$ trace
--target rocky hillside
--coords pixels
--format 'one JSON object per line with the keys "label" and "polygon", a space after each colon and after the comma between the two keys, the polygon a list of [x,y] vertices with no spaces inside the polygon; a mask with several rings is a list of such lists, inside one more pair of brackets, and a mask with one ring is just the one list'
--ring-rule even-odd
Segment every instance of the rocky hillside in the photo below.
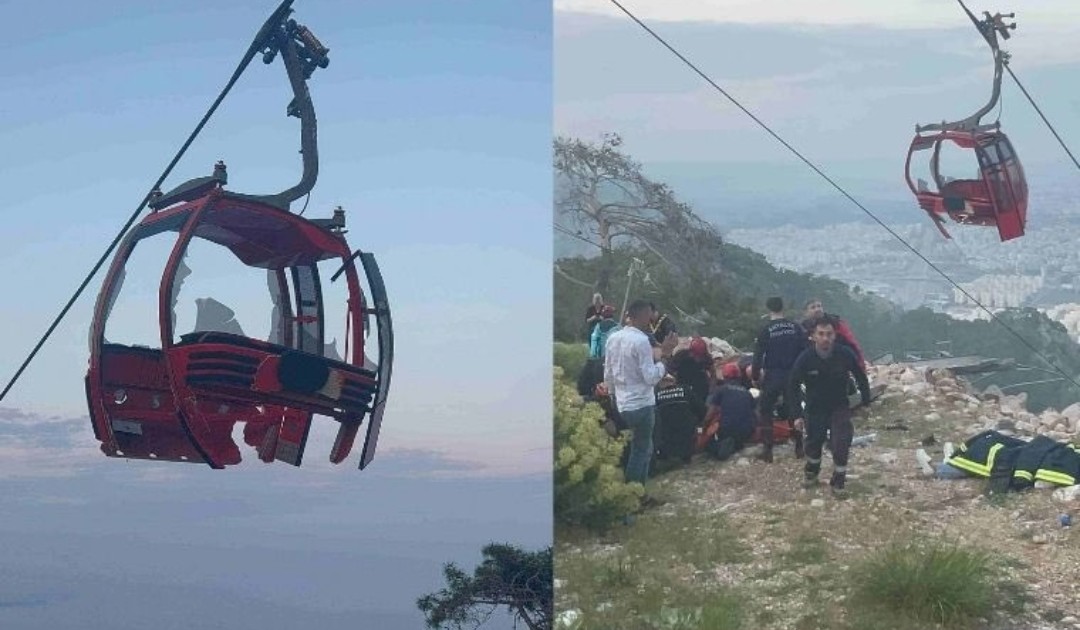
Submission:
{"label": "rocky hillside", "polygon": [[[847,499],[834,499],[825,486],[807,491],[800,487],[802,464],[787,446],[780,447],[774,465],[758,463],[749,451],[724,464],[700,454],[689,466],[655,477],[651,492],[666,502],[640,514],[636,523],[604,535],[560,534],[556,552],[556,608],[564,628],[837,628],[931,628],[933,624],[911,624],[855,600],[855,568],[890,543],[924,545],[940,542],[987,551],[996,563],[995,576],[1005,580],[995,608],[974,620],[974,627],[990,630],[1080,629],[1080,525],[1063,526],[1062,515],[1080,518],[1080,487],[1053,489],[1040,482],[1032,492],[988,495],[984,479],[944,480],[928,475],[915,456],[922,448],[939,464],[947,441],[957,444],[988,427],[1024,437],[1042,434],[1061,440],[1080,441],[1080,405],[1034,414],[1024,410],[1024,396],[1008,396],[992,390],[979,393],[947,371],[923,372],[902,364],[871,367],[871,382],[887,384],[881,397],[856,417],[856,436],[875,436],[852,451]],[[831,466],[827,456],[822,479],[827,479]]]}
{"label": "rocky hillside", "polygon": [[[910,368],[902,363],[871,368],[872,379],[889,384],[880,401],[899,400],[902,407],[929,407],[922,420],[928,423],[944,423],[965,436],[989,429],[998,430],[1006,434],[1026,438],[1041,434],[1059,441],[1076,441],[1080,433],[1080,403],[1075,403],[1060,411],[1048,408],[1037,414],[1025,410],[1027,394],[1007,395],[994,385],[978,393],[964,380],[956,378],[946,370],[923,371]],[[951,435],[950,440],[961,436]]]}

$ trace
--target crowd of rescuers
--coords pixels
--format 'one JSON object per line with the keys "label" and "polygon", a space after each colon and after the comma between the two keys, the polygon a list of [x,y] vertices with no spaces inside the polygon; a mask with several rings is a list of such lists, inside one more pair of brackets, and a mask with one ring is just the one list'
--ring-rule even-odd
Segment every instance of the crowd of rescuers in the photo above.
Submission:
{"label": "crowd of rescuers", "polygon": [[[610,432],[629,430],[632,436],[624,457],[626,480],[644,483],[659,465],[689,463],[694,452],[705,451],[724,461],[754,441],[762,444],[755,458],[772,464],[777,429],[793,440],[796,459],[805,459],[803,486],[810,488],[818,486],[824,444],[828,439],[833,466],[829,484],[835,495],[843,496],[853,429],[849,396],[858,390],[863,406],[871,401],[864,356],[849,325],[839,316],[825,312],[820,299],[807,300],[801,322],[786,318],[781,297],[770,297],[765,304],[769,318],[756,337],[753,354],[736,358],[710,354],[706,340],[693,336],[688,347],[675,351],[678,341],[676,323],[649,301],[637,300],[630,304],[621,323],[614,320],[614,308],[603,304],[598,293],[587,317],[591,356],[579,379],[579,392],[604,406]],[[643,506],[654,502],[647,496]]]}

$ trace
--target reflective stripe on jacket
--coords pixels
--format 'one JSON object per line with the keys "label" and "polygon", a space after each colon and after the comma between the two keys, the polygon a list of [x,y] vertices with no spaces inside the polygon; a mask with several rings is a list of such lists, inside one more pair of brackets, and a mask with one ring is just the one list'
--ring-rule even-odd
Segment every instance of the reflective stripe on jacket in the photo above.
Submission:
{"label": "reflective stripe on jacket", "polygon": [[1080,483],[1080,447],[1055,441],[1043,435],[1037,436],[1029,442],[990,430],[974,436],[959,446],[953,457],[948,460],[948,464],[980,477],[1005,479],[1009,488],[1017,490],[1028,488],[1034,485],[1035,481],[1044,481],[1055,485],[1070,486]]}
{"label": "reflective stripe on jacket", "polygon": [[964,443],[958,446],[957,450],[947,462],[950,465],[981,477],[989,478],[994,467],[995,462],[1003,450],[1013,448],[1019,448],[1026,443],[1022,440],[1011,437],[992,430],[988,430],[970,438]]}

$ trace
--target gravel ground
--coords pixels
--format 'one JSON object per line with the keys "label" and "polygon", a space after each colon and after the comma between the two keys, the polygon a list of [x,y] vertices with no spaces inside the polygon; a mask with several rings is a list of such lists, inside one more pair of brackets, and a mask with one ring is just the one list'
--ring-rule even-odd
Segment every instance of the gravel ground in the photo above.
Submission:
{"label": "gravel ground", "polygon": [[[786,444],[778,447],[773,465],[753,461],[751,449],[724,464],[699,455],[689,466],[658,476],[653,492],[667,503],[652,510],[660,514],[710,516],[720,512],[750,552],[746,561],[703,568],[679,567],[687,582],[737,586],[751,591],[758,615],[762,606],[769,610],[751,628],[805,628],[807,610],[822,609],[821,623],[844,625],[843,589],[833,583],[851,563],[890,542],[915,539],[950,540],[983,548],[1008,561],[1008,572],[1027,588],[1031,600],[1021,617],[985,620],[986,629],[1080,629],[1080,502],[1059,500],[1048,487],[997,497],[985,496],[986,482],[978,479],[940,480],[922,475],[914,454],[921,446],[939,463],[944,441],[958,443],[983,428],[1010,427],[1019,435],[1056,432],[1072,438],[1080,426],[1065,412],[1050,412],[1037,416],[1022,410],[1022,397],[976,397],[962,380],[940,371],[927,375],[898,366],[872,370],[873,381],[889,385],[881,400],[856,417],[856,435],[878,433],[873,444],[852,448],[847,499],[835,499],[824,484],[832,469],[826,453],[820,488],[808,490],[800,488],[802,464]],[[558,543],[557,553],[597,557],[619,553],[619,544],[587,540]],[[557,611],[575,607],[572,586],[558,581]],[[1078,525],[1063,528],[1058,517],[1070,513]],[[831,591],[831,603],[822,605],[823,595]]]}

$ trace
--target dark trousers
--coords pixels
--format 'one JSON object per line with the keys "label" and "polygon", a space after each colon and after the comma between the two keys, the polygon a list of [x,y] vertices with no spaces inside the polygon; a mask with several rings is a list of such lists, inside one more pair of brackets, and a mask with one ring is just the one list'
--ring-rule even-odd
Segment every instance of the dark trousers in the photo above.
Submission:
{"label": "dark trousers", "polygon": [[853,436],[852,412],[846,405],[826,411],[807,410],[805,455],[807,459],[806,470],[808,474],[815,475],[820,471],[823,444],[829,439],[835,473],[846,473],[846,469]]}
{"label": "dark trousers", "polygon": [[779,405],[778,410],[778,403],[783,396],[785,389],[785,382],[781,382],[771,383],[767,382],[763,384],[760,400],[760,411],[761,423],[771,425],[774,418],[778,418],[790,420],[794,417],[786,401]]}
{"label": "dark trousers", "polygon": [[577,385],[579,395],[591,399],[594,395],[594,391],[597,384],[603,382],[604,374],[604,358],[589,358],[583,366],[578,376]]}
{"label": "dark trousers", "polygon": [[[778,417],[789,421],[789,426],[795,417],[786,400],[778,406],[778,402],[784,394],[785,382],[777,380],[776,382],[767,382],[763,384],[761,396],[759,400],[759,410],[758,419],[761,429],[762,441],[767,448],[771,448],[774,442],[773,420]],[[802,445],[802,436],[797,432],[793,432],[793,437],[796,444],[796,455],[801,457]]]}
{"label": "dark trousers", "polygon": [[658,457],[662,459],[674,459],[687,463],[691,461],[694,450],[694,445],[700,420],[692,415],[683,413],[670,413],[665,409],[658,409],[654,432],[654,448]]}
{"label": "dark trousers", "polygon": [[605,413],[606,419],[610,421],[618,432],[626,430],[630,428],[622,418],[618,411],[616,402],[613,396],[606,396],[596,400]]}
{"label": "dark trousers", "polygon": [[753,427],[750,423],[735,425],[733,426],[721,423],[721,427],[713,438],[718,441],[725,439],[730,438],[738,444],[740,448],[748,442],[753,435]]}
{"label": "dark trousers", "polygon": [[721,427],[706,447],[708,452],[719,459],[725,460],[743,448],[753,435],[753,424],[749,422],[741,424],[722,423]]}

